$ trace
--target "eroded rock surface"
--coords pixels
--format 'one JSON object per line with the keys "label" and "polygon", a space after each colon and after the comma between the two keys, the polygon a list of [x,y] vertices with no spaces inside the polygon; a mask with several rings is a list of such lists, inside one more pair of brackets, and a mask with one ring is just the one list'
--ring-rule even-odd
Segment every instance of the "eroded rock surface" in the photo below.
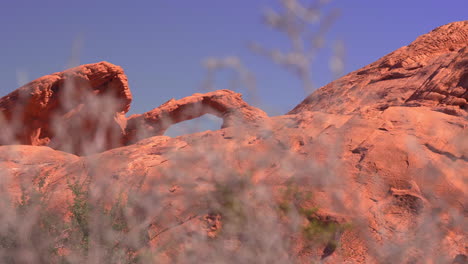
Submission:
{"label": "eroded rock surface", "polygon": [[468,50],[467,46],[468,38],[468,21],[461,21],[442,26],[418,38],[409,45],[401,48],[387,55],[375,62],[343,77],[323,87],[309,96],[300,104],[290,112],[291,114],[306,110],[321,111],[344,114],[362,112],[373,110],[383,110],[391,106],[416,106],[423,105],[439,111],[461,116],[467,116],[468,87],[467,83],[468,73]]}
{"label": "eroded rock surface", "polygon": [[240,126],[254,123],[259,121],[264,120],[268,117],[265,112],[249,105],[242,99],[241,95],[229,90],[219,90],[210,93],[202,94],[198,93],[188,97],[178,100],[171,99],[162,105],[146,113],[129,117],[127,121],[126,133],[127,137],[127,142],[131,143],[141,139],[164,134],[164,133],[171,125],[199,117],[205,114],[211,114],[223,119],[223,123],[222,128],[233,126]]}
{"label": "eroded rock surface", "polygon": [[[96,152],[119,146],[117,135],[122,135],[121,121],[124,115],[129,109],[132,98],[128,85],[127,79],[122,68],[106,62],[83,65],[58,73],[45,76],[31,82],[0,99],[0,119],[3,129],[0,139],[0,144],[48,145],[54,148],[73,153],[83,154],[87,152],[83,147],[93,145],[89,152]],[[96,145],[97,138],[104,141]]]}
{"label": "eroded rock surface", "polygon": [[[48,210],[55,212],[70,224],[85,220],[74,211],[83,192],[107,213],[126,205],[115,222],[93,216],[89,233],[110,229],[103,237],[88,236],[90,240],[110,247],[115,255],[123,244],[127,256],[141,256],[145,261],[163,263],[309,263],[313,261],[324,263],[460,263],[466,260],[467,250],[468,128],[466,101],[467,21],[443,26],[419,38],[412,44],[393,53],[316,91],[287,115],[272,117],[242,101],[239,94],[226,90],[190,96],[180,100],[172,100],[147,113],[128,118],[125,135],[129,145],[82,157],[39,146],[0,146],[0,176],[13,201],[20,203],[36,192],[41,194]],[[175,137],[161,136],[171,124],[203,115],[214,114],[224,119],[223,129]],[[65,256],[76,257],[67,245],[74,237],[69,227],[52,240],[51,246]],[[108,262],[104,251],[92,256]],[[123,214],[129,220],[130,228],[120,222]],[[116,227],[124,234],[123,238],[116,235]],[[19,216],[9,222],[23,222]],[[293,208],[299,209],[299,214],[293,215]]]}
{"label": "eroded rock surface", "polygon": [[132,97],[128,85],[126,76],[121,68],[106,62],[81,66],[61,72],[39,78],[0,99],[1,120],[4,125],[4,132],[0,139],[0,144],[46,145],[56,149],[80,155],[86,155],[134,143],[139,140],[153,136],[162,135],[171,125],[199,117],[205,114],[212,114],[223,119],[223,127],[252,124],[258,121],[264,120],[268,117],[265,112],[249,105],[243,100],[240,94],[227,90],[221,90],[204,94],[197,94],[178,100],[172,99],[160,106],[146,113],[125,117],[129,109]]}

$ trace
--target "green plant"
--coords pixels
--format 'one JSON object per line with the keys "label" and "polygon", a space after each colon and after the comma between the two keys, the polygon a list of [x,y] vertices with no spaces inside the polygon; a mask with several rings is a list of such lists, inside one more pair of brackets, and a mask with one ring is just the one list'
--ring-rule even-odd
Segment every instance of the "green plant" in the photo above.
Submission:
{"label": "green plant", "polygon": [[69,184],[68,186],[74,196],[73,201],[69,208],[72,216],[71,218],[72,224],[72,230],[78,230],[79,234],[79,245],[86,253],[89,247],[89,219],[91,207],[88,201],[88,190],[79,184],[75,183],[73,184]]}
{"label": "green plant", "polygon": [[278,210],[284,214],[292,213],[290,211],[295,211],[302,217],[307,218],[307,223],[301,227],[301,235],[309,245],[318,244],[326,244],[326,251],[333,252],[339,244],[339,238],[342,232],[349,227],[349,224],[341,224],[336,221],[322,219],[319,214],[320,209],[316,206],[312,207],[307,207],[305,204],[313,199],[312,193],[305,188],[301,188],[298,184],[291,180],[286,185],[286,190],[283,191],[283,195],[278,203]]}

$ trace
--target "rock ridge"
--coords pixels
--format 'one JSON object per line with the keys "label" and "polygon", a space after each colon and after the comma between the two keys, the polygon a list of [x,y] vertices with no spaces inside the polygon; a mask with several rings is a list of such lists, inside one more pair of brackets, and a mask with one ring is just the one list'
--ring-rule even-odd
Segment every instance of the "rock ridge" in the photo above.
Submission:
{"label": "rock ridge", "polygon": [[347,114],[356,112],[381,111],[391,106],[427,106],[434,110],[461,116],[467,116],[468,86],[468,21],[461,21],[445,25],[419,37],[409,45],[401,48],[385,56],[373,63],[349,74],[315,91],[288,114],[296,114],[302,111],[325,111],[331,113]]}

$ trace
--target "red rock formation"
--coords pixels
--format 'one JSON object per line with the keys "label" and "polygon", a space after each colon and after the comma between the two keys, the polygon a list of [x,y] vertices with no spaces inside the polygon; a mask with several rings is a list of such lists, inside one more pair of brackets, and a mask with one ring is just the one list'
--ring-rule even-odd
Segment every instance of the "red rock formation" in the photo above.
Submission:
{"label": "red rock formation", "polygon": [[[127,79],[121,68],[106,62],[94,64],[89,64],[39,78],[0,99],[0,110],[4,117],[5,127],[10,129],[1,139],[0,144],[46,145],[53,148],[81,155],[98,152],[132,143],[151,136],[162,135],[173,124],[199,117],[205,114],[211,114],[224,119],[223,127],[246,124],[266,119],[267,115],[262,111],[247,104],[242,100],[241,95],[228,90],[222,90],[204,94],[196,94],[176,101],[172,99],[164,104],[146,113],[132,116],[127,119],[123,115],[129,110],[131,99],[131,94],[127,83]],[[107,142],[101,145],[95,146],[102,139]],[[94,146],[90,149],[82,149],[88,145]]]}
{"label": "red rock formation", "polygon": [[391,106],[415,106],[424,105],[436,110],[456,115],[467,116],[468,84],[468,50],[467,46],[468,38],[468,21],[461,21],[442,26],[418,38],[414,42],[387,55],[375,62],[343,77],[323,87],[309,96],[300,104],[289,113],[294,114],[305,110],[322,111],[345,114],[372,110],[383,110]]}
{"label": "red rock formation", "polygon": [[223,123],[222,128],[236,125],[239,126],[267,119],[267,116],[263,111],[249,105],[243,101],[241,95],[228,90],[221,90],[204,94],[197,94],[177,100],[172,99],[158,107],[146,113],[132,116],[128,118],[126,130],[127,142],[133,143],[140,139],[158,135],[163,135],[171,125],[199,117],[205,114],[211,114],[219,117],[223,119]]}
{"label": "red rock formation", "polygon": [[[145,114],[129,117],[126,131],[132,144],[92,155],[80,157],[43,147],[31,146],[0,146],[0,175],[4,181],[0,187],[7,189],[13,201],[20,202],[38,192],[46,203],[46,208],[64,218],[71,226],[85,222],[82,195],[86,194],[95,207],[88,229],[80,225],[76,234],[71,227],[51,239],[51,247],[74,259],[82,252],[70,245],[76,235],[91,234],[84,241],[91,241],[91,256],[98,260],[112,262],[111,256],[140,256],[144,261],[163,263],[233,262],[238,263],[308,263],[315,261],[325,263],[448,263],[466,260],[467,218],[468,125],[466,103],[467,21],[443,26],[419,38],[414,42],[355,72],[351,73],[316,91],[286,116],[267,117],[262,111],[246,105],[234,92],[219,91],[202,95],[198,94],[176,101],[172,100]],[[170,124],[206,114],[220,115],[225,121],[222,129],[172,138],[161,135]],[[97,214],[99,206],[114,217],[112,221]],[[4,205],[4,216],[14,217],[14,213]],[[23,234],[28,232],[30,225],[20,225]],[[23,222],[19,216],[7,223]],[[30,243],[20,237],[18,245]],[[4,234],[4,225],[0,225],[0,235]],[[122,224],[122,218],[130,220]]]}
{"label": "red rock formation", "polygon": [[[61,72],[45,76],[31,82],[0,99],[0,122],[3,117],[3,126],[6,130],[0,139],[0,144],[17,144],[48,145],[68,152],[81,154],[86,152],[82,147],[87,144],[92,145],[99,133],[107,134],[108,141],[90,152],[100,151],[114,147],[119,146],[111,135],[122,133],[120,123],[121,118],[129,109],[132,97],[128,85],[126,76],[121,68],[106,62],[84,65]],[[98,127],[103,130],[98,132]]]}

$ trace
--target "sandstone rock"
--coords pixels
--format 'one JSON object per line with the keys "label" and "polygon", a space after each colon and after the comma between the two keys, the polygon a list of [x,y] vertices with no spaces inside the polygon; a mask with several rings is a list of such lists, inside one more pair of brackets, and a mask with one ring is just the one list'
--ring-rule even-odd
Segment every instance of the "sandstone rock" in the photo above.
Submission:
{"label": "sandstone rock", "polygon": [[219,117],[223,119],[223,123],[222,128],[237,125],[239,126],[267,119],[266,113],[261,110],[251,106],[244,102],[240,94],[227,90],[219,90],[210,93],[202,94],[197,93],[193,95],[176,101],[172,99],[158,107],[146,113],[132,116],[128,118],[126,130],[127,140],[129,143],[134,142],[140,139],[163,134],[172,125],[181,122],[199,117],[205,114],[211,114]]}
{"label": "sandstone rock", "polygon": [[379,67],[385,67],[396,68],[401,67],[409,69],[426,65],[433,59],[440,55],[450,53],[465,48],[468,41],[468,21],[460,21],[441,26],[426,34],[419,37],[409,45],[401,48],[384,57],[378,61]]}
{"label": "sandstone rock", "polygon": [[468,102],[468,64],[468,21],[461,21],[442,26],[418,38],[409,45],[401,48],[387,55],[375,62],[343,77],[321,88],[312,94],[290,112],[291,114],[298,113],[305,110],[322,111],[347,114],[372,110],[383,110],[391,106],[415,106],[422,105],[429,106],[433,109],[456,115],[467,116]]}
{"label": "sandstone rock", "polygon": [[[238,94],[226,90],[190,96],[177,101],[172,100],[147,113],[128,118],[124,136],[128,145],[81,157],[39,146],[0,146],[0,178],[13,202],[19,203],[31,196],[32,191],[40,192],[48,210],[53,211],[70,224],[85,220],[72,211],[82,204],[81,195],[85,192],[95,208],[88,229],[78,229],[101,234],[86,238],[117,255],[122,246],[128,256],[139,255],[147,262],[170,263],[208,262],[213,263],[309,263],[313,261],[324,263],[447,263],[466,260],[467,216],[468,126],[466,100],[466,22],[458,22],[441,27],[374,63],[348,75],[316,91],[287,115],[269,117],[262,111],[247,105]],[[224,119],[223,128],[174,138],[162,135],[171,124],[203,115],[214,114]],[[54,239],[53,249],[67,249],[73,253],[75,249],[66,245],[74,237],[69,229],[64,229],[65,239]],[[111,262],[104,251],[97,251],[95,259]],[[113,219],[102,216],[96,208],[103,208],[103,213],[118,215]],[[32,225],[19,225],[27,232]],[[0,225],[0,235],[4,232],[4,225]],[[122,224],[122,218],[131,220]],[[6,215],[14,217],[12,210]]]}
{"label": "sandstone rock", "polygon": [[[61,72],[42,77],[29,83],[0,99],[0,121],[4,128],[0,140],[0,144],[15,144],[48,145],[68,152],[82,154],[87,152],[95,152],[119,146],[117,139],[111,137],[122,133],[122,127],[119,121],[129,109],[132,97],[122,68],[106,62],[84,65]],[[83,145],[94,146],[88,150],[82,149]],[[108,138],[105,142],[95,143],[104,137]]]}

